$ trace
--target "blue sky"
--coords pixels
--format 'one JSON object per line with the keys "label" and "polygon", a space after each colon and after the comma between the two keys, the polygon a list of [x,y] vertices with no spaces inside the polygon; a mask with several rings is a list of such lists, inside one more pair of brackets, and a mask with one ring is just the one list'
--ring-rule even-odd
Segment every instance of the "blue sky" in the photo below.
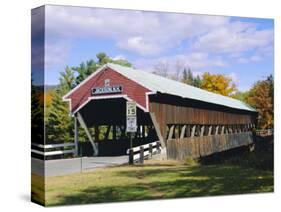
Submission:
{"label": "blue sky", "polygon": [[222,73],[232,77],[240,90],[244,91],[250,88],[255,81],[262,79],[273,72],[274,21],[269,19],[201,15],[121,10],[75,7],[47,6],[45,28],[46,35],[45,46],[45,76],[46,84],[52,85],[58,83],[59,77],[59,72],[63,70],[66,65],[77,66],[82,62],[91,59],[96,59],[95,55],[99,52],[106,52],[110,57],[127,59],[137,68],[147,71],[153,71],[158,63],[168,64],[170,76],[176,73],[175,67],[189,67],[196,75],[200,75],[206,71],[213,73]]}

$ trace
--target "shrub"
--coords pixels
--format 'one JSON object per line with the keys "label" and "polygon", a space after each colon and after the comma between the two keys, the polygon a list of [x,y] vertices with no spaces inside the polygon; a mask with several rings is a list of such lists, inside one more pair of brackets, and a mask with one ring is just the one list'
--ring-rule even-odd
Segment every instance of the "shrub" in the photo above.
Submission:
{"label": "shrub", "polygon": [[198,165],[198,161],[190,156],[186,157],[186,158],[184,162],[185,165],[192,166]]}

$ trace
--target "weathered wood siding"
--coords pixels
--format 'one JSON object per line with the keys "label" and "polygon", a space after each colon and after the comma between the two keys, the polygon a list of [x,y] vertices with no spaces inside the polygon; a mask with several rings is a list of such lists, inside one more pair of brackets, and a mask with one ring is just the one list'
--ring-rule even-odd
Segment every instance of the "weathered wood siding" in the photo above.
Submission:
{"label": "weathered wood siding", "polygon": [[252,132],[245,132],[241,133],[227,134],[219,135],[215,135],[189,138],[177,139],[173,139],[167,140],[167,155],[169,159],[184,160],[188,157],[197,158],[210,155],[215,153],[224,151],[238,147],[243,146],[250,145],[253,141],[252,136]]}
{"label": "weathered wood siding", "polygon": [[162,104],[151,102],[150,105],[150,111],[155,113],[155,115],[161,119],[160,123],[161,122],[168,124],[175,124],[173,123],[182,124],[194,124],[211,125],[234,124],[244,124],[252,122],[251,116],[246,114],[232,113],[202,109],[187,107],[181,106],[177,106],[166,104]]}
{"label": "weathered wood siding", "polygon": [[226,111],[228,110],[222,111],[209,109],[204,109],[192,107],[180,106],[173,105],[154,102],[150,102],[150,112],[154,113],[159,124],[161,132],[164,137],[167,133],[166,125],[171,124],[188,124],[211,125],[220,125],[239,124],[243,124],[256,123],[253,114],[246,114],[238,111],[237,113],[231,112]]}

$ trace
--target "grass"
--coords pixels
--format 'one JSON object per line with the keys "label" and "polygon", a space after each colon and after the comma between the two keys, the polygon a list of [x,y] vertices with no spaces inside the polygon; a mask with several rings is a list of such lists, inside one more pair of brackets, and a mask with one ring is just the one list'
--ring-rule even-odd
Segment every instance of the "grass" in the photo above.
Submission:
{"label": "grass", "polygon": [[[260,151],[258,148],[252,156],[250,151],[243,152],[220,161],[213,158],[209,158],[199,164],[190,164],[173,161],[146,161],[144,165],[124,166],[100,169],[95,171],[55,177],[45,177],[45,205],[49,206],[75,204],[81,204],[138,200],[174,198],[237,194],[271,192],[273,191],[273,169],[256,166],[258,157],[261,161],[263,156],[268,159],[267,155],[272,153]],[[39,196],[43,194],[35,187]],[[40,177],[32,176],[38,181]],[[256,162],[244,162],[248,160]],[[216,156],[220,158],[225,156]]]}
{"label": "grass", "polygon": [[44,205],[45,197],[44,182],[44,178],[40,176],[32,174],[31,177],[31,195],[32,201],[42,205]]}
{"label": "grass", "polygon": [[265,138],[259,138],[258,137],[259,141],[255,143],[254,149],[253,151],[249,151],[249,147],[243,147],[236,149],[230,150],[226,152],[223,152],[219,154],[212,155],[208,157],[203,158],[200,162],[205,165],[212,164],[234,165],[242,167],[250,167],[261,170],[266,170],[273,171],[274,165],[273,137],[267,137]]}
{"label": "grass", "polygon": [[46,177],[46,205],[82,204],[93,203],[122,201],[167,198],[205,196],[250,193],[269,192],[273,191],[273,179],[272,172],[259,170],[250,168],[243,168],[236,166],[219,165],[196,166],[189,166],[171,161],[158,163],[160,162],[150,162],[142,166],[127,166],[103,169],[93,172],[56,177]]}

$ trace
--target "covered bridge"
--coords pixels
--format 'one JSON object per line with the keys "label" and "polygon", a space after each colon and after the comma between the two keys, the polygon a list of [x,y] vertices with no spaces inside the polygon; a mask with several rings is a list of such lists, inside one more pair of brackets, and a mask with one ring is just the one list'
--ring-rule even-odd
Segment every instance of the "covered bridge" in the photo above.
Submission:
{"label": "covered bridge", "polygon": [[257,113],[253,108],[238,100],[213,93],[182,83],[150,73],[114,64],[106,64],[96,71],[63,97],[64,101],[69,101],[70,113],[75,119],[75,141],[77,145],[79,140],[77,129],[78,123],[83,127],[90,141],[87,149],[95,155],[124,155],[129,147],[129,140],[125,131],[126,123],[126,101],[135,101],[137,105],[137,121],[138,129],[133,138],[133,145],[137,146],[158,140],[161,142],[162,152],[169,158],[182,160],[189,156],[196,158],[218,152],[223,151],[252,143],[252,130],[255,126]]}

